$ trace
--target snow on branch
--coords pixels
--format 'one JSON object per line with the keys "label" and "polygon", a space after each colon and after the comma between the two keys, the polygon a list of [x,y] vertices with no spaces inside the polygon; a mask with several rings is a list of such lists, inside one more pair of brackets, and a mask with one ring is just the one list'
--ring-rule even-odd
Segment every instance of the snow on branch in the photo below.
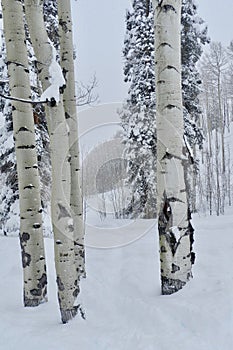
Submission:
{"label": "snow on branch", "polygon": [[[16,97],[4,95],[5,94],[0,94],[1,97],[12,101],[16,101],[19,102],[33,104],[31,105],[38,104],[48,104],[53,107],[54,106],[60,101],[60,93],[62,89],[64,89],[66,82],[63,75],[62,70],[59,64],[56,59],[56,50],[53,45],[51,41],[49,40],[50,45],[52,52],[52,57],[51,62],[49,68],[49,79],[50,85],[42,94],[38,101],[33,101],[28,99],[24,99]],[[2,83],[2,85],[9,82],[8,80],[0,80],[0,86]]]}
{"label": "snow on branch", "polygon": [[42,93],[40,100],[42,101],[46,101],[48,102],[53,100],[57,103],[59,102],[60,98],[60,91],[65,87],[66,83],[65,79],[63,75],[62,70],[59,64],[56,59],[56,50],[53,45],[51,41],[49,40],[52,51],[52,59],[49,68],[49,81],[51,85]]}

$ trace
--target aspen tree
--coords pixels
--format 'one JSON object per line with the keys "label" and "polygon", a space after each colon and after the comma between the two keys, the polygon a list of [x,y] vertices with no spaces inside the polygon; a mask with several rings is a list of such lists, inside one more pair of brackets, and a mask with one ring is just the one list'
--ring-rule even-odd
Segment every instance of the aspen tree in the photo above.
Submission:
{"label": "aspen tree", "polygon": [[66,82],[66,87],[63,94],[63,101],[66,120],[69,128],[69,146],[71,159],[70,163],[71,169],[71,182],[70,205],[74,222],[74,232],[75,256],[76,268],[78,273],[78,277],[86,275],[85,274],[84,228],[83,223],[83,206],[81,188],[80,183],[81,179],[80,172],[80,159],[79,154],[78,131],[77,111],[76,106],[74,62],[73,53],[73,47],[72,24],[70,0],[58,0],[59,35],[60,41],[60,63]]}
{"label": "aspen tree", "polygon": [[52,221],[54,237],[55,262],[57,278],[58,296],[62,322],[66,323],[77,314],[79,306],[75,306],[75,301],[79,292],[78,281],[75,269],[74,238],[74,226],[70,206],[70,167],[69,140],[68,136],[69,132],[65,116],[61,92],[65,89],[65,81],[60,67],[56,60],[56,51],[49,39],[47,35],[43,18],[43,1],[39,1],[25,0],[25,11],[31,39],[37,60],[39,75],[44,93],[42,94],[41,99],[48,99],[48,106],[46,112],[50,138],[52,173],[52,182],[51,205]]}
{"label": "aspen tree", "polygon": [[[40,191],[40,184],[37,161],[36,146],[32,105],[14,101],[12,105],[13,124],[17,166],[17,170],[19,189],[20,215],[20,240],[21,246],[24,282],[24,306],[36,306],[46,300],[47,288],[47,280],[44,248],[42,226],[42,213]],[[27,50],[25,43],[25,35],[22,3],[19,1],[7,0],[3,0],[2,5],[7,55],[8,68],[10,92],[12,96],[21,99],[31,99],[31,94]]]}
{"label": "aspen tree", "polygon": [[162,294],[172,294],[182,288],[189,280],[192,276],[191,266],[194,261],[194,253],[192,252],[193,234],[193,229],[190,222],[187,197],[184,178],[184,159],[185,161],[183,138],[184,131],[183,120],[182,94],[181,83],[181,46],[180,42],[181,16],[181,0],[154,0],[153,3],[155,11],[155,50],[156,72],[156,99],[157,107],[156,114],[157,136],[157,197],[158,227],[160,243],[161,278],[162,290]]}

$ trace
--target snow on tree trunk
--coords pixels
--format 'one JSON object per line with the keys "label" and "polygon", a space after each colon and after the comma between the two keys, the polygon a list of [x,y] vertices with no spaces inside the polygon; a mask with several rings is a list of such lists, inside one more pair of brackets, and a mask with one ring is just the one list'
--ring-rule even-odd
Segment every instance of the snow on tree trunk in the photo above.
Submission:
{"label": "snow on tree trunk", "polygon": [[25,5],[26,18],[29,27],[30,35],[37,60],[39,74],[44,92],[41,98],[50,100],[46,112],[50,137],[50,141],[52,172],[52,182],[51,205],[52,221],[54,237],[55,257],[55,262],[57,278],[58,296],[62,322],[66,323],[76,315],[79,307],[74,304],[79,291],[78,282],[75,270],[74,237],[74,226],[70,206],[70,161],[68,131],[62,100],[60,93],[64,87],[65,81],[60,67],[56,61],[56,51],[52,44],[48,38],[43,19],[43,13],[42,2],[39,3],[34,1],[26,0]]}
{"label": "snow on tree trunk", "polygon": [[171,294],[181,289],[192,276],[191,266],[194,261],[194,253],[192,252],[193,234],[193,229],[190,222],[184,176],[184,168],[183,163],[185,159],[184,152],[183,135],[184,131],[183,122],[183,115],[181,85],[180,32],[181,4],[181,0],[170,0],[158,1],[154,0],[155,14],[156,80],[157,106],[156,118],[157,132],[157,185],[158,215],[158,226],[160,241],[161,276],[162,290],[162,294]]}
{"label": "snow on tree trunk", "polygon": [[[42,225],[42,213],[40,191],[40,185],[37,160],[33,112],[31,105],[19,102],[12,103],[13,117],[13,124],[16,154],[19,189],[20,209],[20,238],[24,276],[24,306],[36,306],[46,300],[47,288],[47,280]],[[2,4],[7,55],[10,91],[12,96],[24,99],[31,99],[31,94],[29,76],[29,72],[23,17],[23,10],[21,1],[9,1],[3,0]]]}
{"label": "snow on tree trunk", "polygon": [[60,56],[61,66],[66,82],[66,87],[63,94],[63,100],[66,120],[69,128],[69,141],[71,161],[70,163],[71,169],[71,187],[70,204],[72,213],[72,217],[74,221],[74,235],[76,268],[78,273],[78,277],[85,276],[85,261],[84,238],[83,211],[83,204],[80,183],[80,160],[79,153],[78,128],[76,102],[75,89],[73,48],[72,25],[70,0],[58,0],[59,33],[60,41]]}

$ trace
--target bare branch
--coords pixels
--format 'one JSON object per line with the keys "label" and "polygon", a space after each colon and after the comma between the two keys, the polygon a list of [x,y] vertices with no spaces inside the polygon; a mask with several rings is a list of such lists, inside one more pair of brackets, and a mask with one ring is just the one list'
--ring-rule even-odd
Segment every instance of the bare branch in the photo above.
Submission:
{"label": "bare branch", "polygon": [[8,100],[20,102],[24,103],[33,104],[31,105],[44,104],[53,103],[53,101],[43,100],[31,101],[33,100],[24,99],[11,96],[3,95],[5,94],[0,93],[0,97],[4,98]]}
{"label": "bare branch", "polygon": [[98,101],[98,95],[94,94],[93,95],[93,91],[97,86],[97,80],[95,76],[94,75],[90,83],[86,85],[85,85],[82,83],[78,84],[77,99],[76,98],[77,106],[79,106],[90,105]]}

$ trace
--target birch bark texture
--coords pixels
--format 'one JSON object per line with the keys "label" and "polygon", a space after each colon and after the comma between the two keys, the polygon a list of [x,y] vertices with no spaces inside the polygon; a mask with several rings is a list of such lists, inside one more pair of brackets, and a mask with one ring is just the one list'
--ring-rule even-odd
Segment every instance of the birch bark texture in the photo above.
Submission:
{"label": "birch bark texture", "polygon": [[75,84],[75,79],[73,49],[73,39],[72,26],[71,7],[70,0],[58,0],[59,35],[60,43],[60,63],[66,83],[66,87],[63,94],[63,101],[66,121],[69,129],[69,147],[71,159],[70,163],[71,175],[71,183],[70,204],[72,215],[74,222],[74,244],[76,269],[78,274],[78,278],[85,276],[85,252],[84,245],[83,204],[81,187],[80,164],[78,129],[78,120],[76,103]]}
{"label": "birch bark texture", "polygon": [[156,77],[156,96],[157,110],[156,114],[157,136],[157,196],[158,226],[160,245],[161,279],[161,284],[162,294],[171,294],[181,289],[189,280],[192,276],[192,266],[195,256],[192,251],[193,237],[194,231],[190,222],[190,215],[188,207],[187,194],[184,177],[184,172],[185,156],[183,138],[184,132],[181,81],[181,41],[180,36],[181,24],[181,0],[164,0],[160,1],[154,0],[153,2],[155,13],[155,45]]}
{"label": "birch bark texture", "polygon": [[43,90],[42,99],[47,98],[49,102],[46,111],[49,131],[51,156],[52,174],[52,182],[51,205],[52,223],[54,236],[55,264],[57,277],[58,297],[62,322],[66,323],[76,315],[79,307],[74,304],[79,291],[78,280],[75,267],[74,240],[74,226],[70,208],[70,162],[68,128],[65,116],[61,92],[64,90],[65,83],[60,66],[56,61],[56,51],[49,39],[47,35],[43,18],[43,1],[39,1],[25,0],[25,7],[26,18],[29,29],[30,36],[37,60],[39,76]]}
{"label": "birch bark texture", "polygon": [[[47,300],[47,281],[45,257],[42,226],[42,213],[40,191],[40,182],[38,170],[36,147],[32,105],[14,101],[12,104],[13,125],[16,155],[19,190],[20,216],[20,239],[22,258],[24,285],[24,306],[36,306]],[[30,100],[31,96],[28,61],[24,26],[23,9],[21,1],[3,0],[2,5],[7,55],[9,82],[11,95],[15,97]]]}

